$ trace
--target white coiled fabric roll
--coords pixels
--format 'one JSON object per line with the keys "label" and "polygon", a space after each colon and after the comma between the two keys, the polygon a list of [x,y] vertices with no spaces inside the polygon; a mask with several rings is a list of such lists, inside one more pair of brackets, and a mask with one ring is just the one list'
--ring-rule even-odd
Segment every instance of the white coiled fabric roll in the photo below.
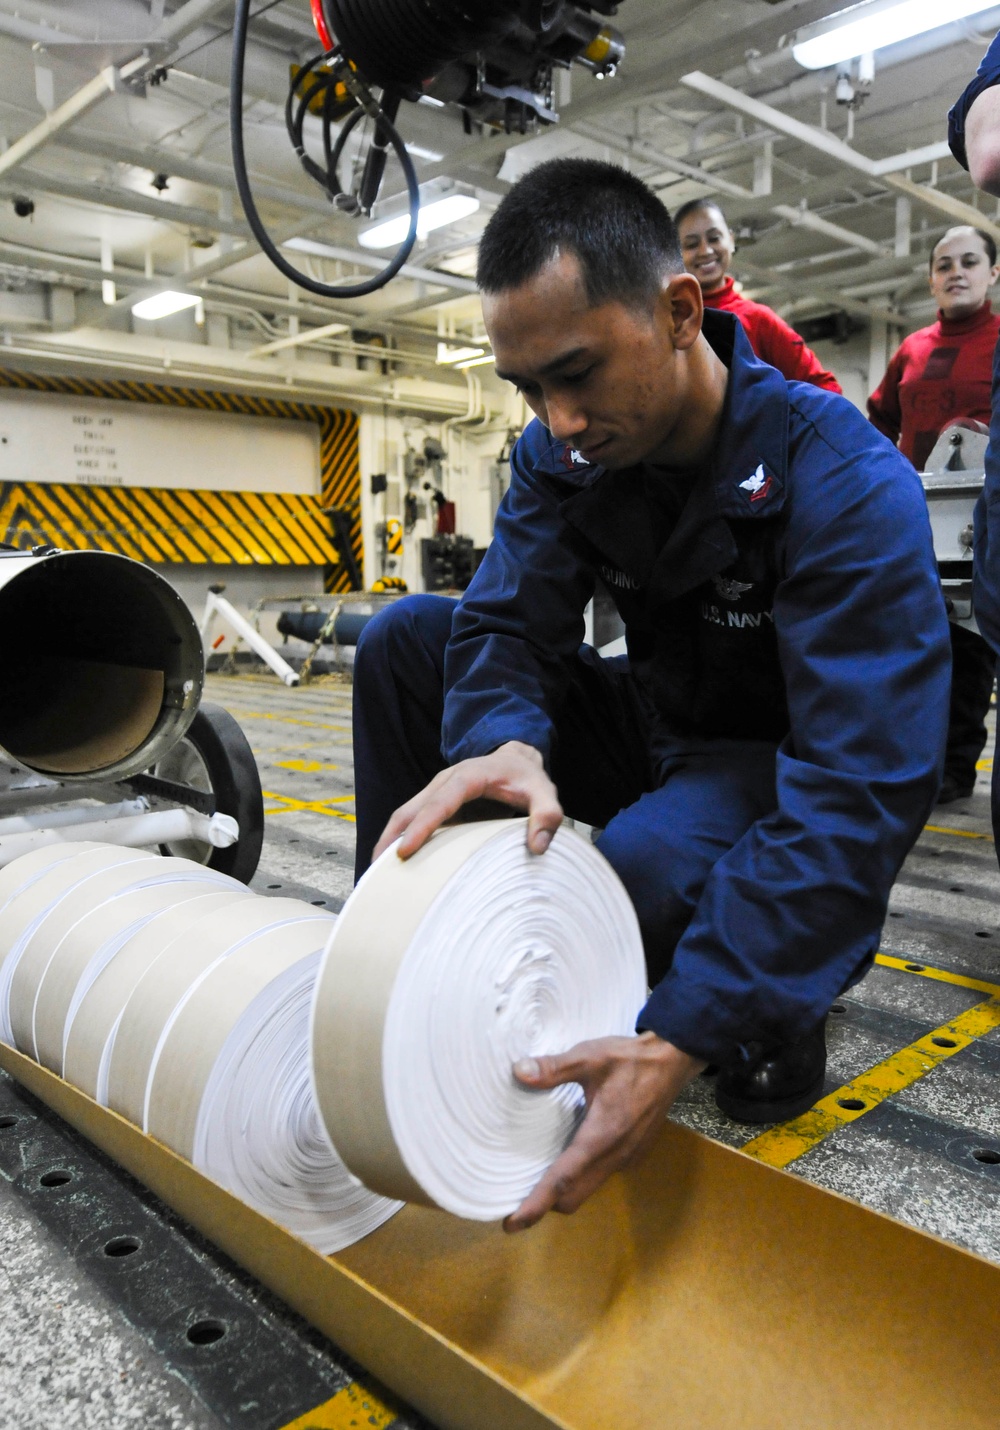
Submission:
{"label": "white coiled fabric roll", "polygon": [[335,918],[297,900],[261,898],[229,878],[187,861],[113,846],[81,845],[35,851],[0,872],[0,982],[8,1028],[11,1010],[19,1048],[62,1070],[67,1079],[131,1119],[235,1194],[327,1254],[358,1240],[393,1215],[400,1205],[363,1187],[336,1155],[315,1104],[309,1060],[309,1012],[320,959]]}
{"label": "white coiled fabric roll", "polygon": [[160,857],[144,851],[84,842],[45,847],[23,856],[0,870],[0,1039],[15,1046],[10,1001],[13,981],[21,958],[36,928],[46,920],[60,901],[115,866],[147,861]]}
{"label": "white coiled fabric roll", "polygon": [[255,896],[241,884],[238,892],[202,893],[161,911],[128,938],[82,996],[72,1015],[67,1032],[62,1072],[65,1078],[104,1106],[108,1105],[108,1076],[114,1040],[124,1009],[140,980],[165,949],[187,934],[213,913],[235,903],[252,900]]}
{"label": "white coiled fabric roll", "polygon": [[309,1014],[320,958],[330,930],[330,917],[303,920],[255,941],[243,955],[218,962],[179,1007],[161,1041],[147,1087],[145,1125],[148,1132],[188,1158],[206,1174],[311,1243],[324,1254],[336,1252],[378,1228],[402,1204],[373,1194],[348,1172],[334,1152],[314,1100],[308,1049]]}
{"label": "white coiled fabric roll", "polygon": [[309,1061],[309,1009],[320,958],[336,918],[295,900],[254,898],[218,909],[166,945],[134,986],[113,1036],[107,1080],[108,1105],[194,1163],[202,1171],[327,1254],[351,1244],[393,1215],[400,1204],[368,1190],[341,1165],[315,1107]]}
{"label": "white coiled fabric roll", "polygon": [[10,1020],[16,1046],[52,1070],[61,1072],[68,1019],[92,983],[126,940],[161,908],[173,905],[190,894],[209,890],[247,891],[236,880],[188,859],[152,857],[118,864],[55,897],[47,916],[37,919],[12,973],[10,988]]}
{"label": "white coiled fabric roll", "polygon": [[608,1035],[630,1035],[647,992],[643,948],[632,903],[608,862],[583,838],[563,828],[542,857],[527,852],[525,819],[464,824],[440,831],[411,859],[401,862],[392,846],[364,876],[337,920],[317,981],[311,1029],[316,1098],[331,1138],[344,1162],[366,1185],[388,1196],[421,1202],[476,1220],[494,1220],[512,1212],[571,1138],[581,1113],[583,1091],[575,1084],[540,1093],[517,1085],[511,1066],[520,1057],[562,1052],[580,1041]]}

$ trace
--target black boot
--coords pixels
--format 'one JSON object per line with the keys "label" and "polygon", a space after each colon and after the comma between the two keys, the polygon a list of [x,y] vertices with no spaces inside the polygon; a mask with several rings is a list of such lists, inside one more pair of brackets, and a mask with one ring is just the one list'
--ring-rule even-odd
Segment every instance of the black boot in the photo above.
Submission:
{"label": "black boot", "polygon": [[717,1106],[726,1115],[738,1121],[755,1124],[787,1121],[807,1111],[822,1095],[826,1064],[825,1019],[814,1031],[799,1040],[781,1046],[737,1067],[729,1067],[720,1072],[715,1092]]}

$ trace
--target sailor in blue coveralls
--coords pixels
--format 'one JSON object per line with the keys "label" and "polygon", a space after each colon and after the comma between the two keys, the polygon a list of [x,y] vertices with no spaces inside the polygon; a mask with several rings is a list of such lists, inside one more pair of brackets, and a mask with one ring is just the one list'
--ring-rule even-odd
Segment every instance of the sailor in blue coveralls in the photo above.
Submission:
{"label": "sailor in blue coveralls", "polygon": [[[893,880],[933,804],[940,778],[948,714],[950,647],[922,487],[908,462],[844,398],[786,378],[757,359],[733,317],[703,312],[698,281],[685,272],[668,212],[640,181],[611,164],[559,159],[534,169],[505,197],[481,240],[478,278],[498,372],[517,384],[537,416],[517,444],[491,547],[462,601],[414,595],[382,613],[365,628],[355,667],[355,736],[359,871],[397,836],[404,858],[465,805],[482,799],[529,811],[528,846],[541,857],[564,813],[604,830],[596,844],[621,877],[638,913],[653,988],[633,1038],[606,1038],[516,1065],[526,1087],[581,1082],[589,1109],[573,1141],[505,1226],[523,1230],[551,1209],[571,1211],[652,1137],[679,1091],[709,1063],[719,1065],[718,1105],[746,1121],[776,1121],[806,1109],[821,1092],[825,1065],[824,1019],[831,1002],[871,966]],[[627,627],[628,658],[604,661],[582,643],[585,608],[599,576],[612,593]]]}

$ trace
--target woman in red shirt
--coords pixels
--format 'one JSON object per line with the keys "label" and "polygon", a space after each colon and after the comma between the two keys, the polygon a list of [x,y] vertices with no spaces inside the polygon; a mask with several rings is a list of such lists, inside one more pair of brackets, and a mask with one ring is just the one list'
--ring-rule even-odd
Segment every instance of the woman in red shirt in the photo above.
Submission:
{"label": "woman in red shirt", "polygon": [[937,322],[906,337],[888,365],[884,378],[868,401],[869,418],[921,471],[941,430],[956,417],[967,417],[990,423],[992,362],[1000,326],[1000,318],[992,312],[987,292],[1000,275],[996,245],[989,233],[963,225],[949,230],[933,249],[930,258],[930,290],[939,307]]}
{"label": "woman in red shirt", "polygon": [[[963,225],[949,230],[930,252],[930,290],[939,307],[937,322],[906,337],[889,363],[884,379],[868,401],[869,420],[895,443],[919,470],[923,468],[941,430],[956,417],[967,417],[990,423],[993,352],[1000,332],[1000,319],[992,311],[987,293],[1000,275],[995,244],[989,233]],[[985,718],[989,708],[996,661],[988,644],[977,634],[953,623],[951,627],[953,666],[951,706],[944,778],[938,803],[948,803],[972,794],[976,780],[976,764],[987,739]]]}
{"label": "woman in red shirt", "polygon": [[738,317],[756,354],[790,380],[806,381],[838,393],[842,390],[833,374],[824,369],[816,356],[796,333],[769,307],[747,299],[737,292],[728,271],[735,249],[735,241],[720,207],[711,200],[697,199],[680,206],[674,218],[685,266],[699,280],[705,307],[730,312]]}

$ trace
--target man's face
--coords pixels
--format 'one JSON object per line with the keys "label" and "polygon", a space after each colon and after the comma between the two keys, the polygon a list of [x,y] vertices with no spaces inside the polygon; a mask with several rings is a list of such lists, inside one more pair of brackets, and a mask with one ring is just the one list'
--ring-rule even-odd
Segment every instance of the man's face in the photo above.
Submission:
{"label": "man's face", "polygon": [[670,280],[650,311],[613,302],[590,306],[577,256],[567,253],[558,255],[523,286],[483,297],[484,320],[494,351],[498,375],[516,385],[531,409],[555,436],[589,459],[613,470],[642,461],[667,441],[678,419],[676,324],[669,287],[675,284],[694,286],[686,274]]}
{"label": "man's face", "polygon": [[685,266],[698,280],[704,293],[713,292],[723,286],[735,249],[735,242],[721,211],[713,205],[693,210],[684,217],[678,227],[678,237]]}
{"label": "man's face", "polygon": [[930,272],[931,293],[945,317],[959,320],[976,312],[985,302],[989,288],[997,280],[998,268],[991,266],[982,238],[970,227],[961,227],[950,231],[935,247]]}

